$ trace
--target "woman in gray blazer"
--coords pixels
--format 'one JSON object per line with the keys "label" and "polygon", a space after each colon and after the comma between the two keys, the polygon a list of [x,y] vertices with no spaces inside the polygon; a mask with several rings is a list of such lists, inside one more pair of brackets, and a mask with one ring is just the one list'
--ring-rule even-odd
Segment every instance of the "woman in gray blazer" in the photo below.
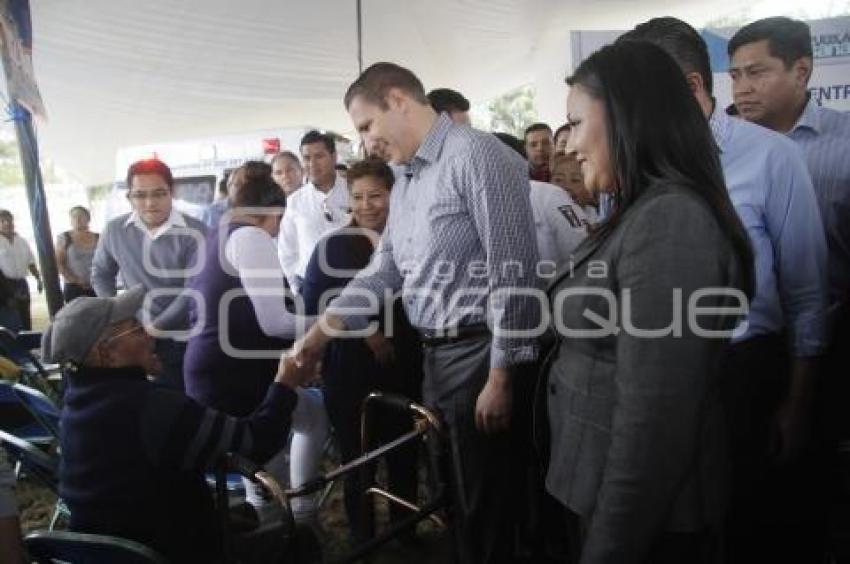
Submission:
{"label": "woman in gray blazer", "polygon": [[664,51],[647,43],[623,42],[597,50],[569,79],[568,120],[572,128],[567,149],[580,163],[587,188],[597,194],[610,193],[614,208],[576,252],[549,288],[554,325],[559,337],[546,372],[551,454],[546,482],[548,491],[569,509],[580,524],[581,564],[684,563],[707,562],[723,510],[725,469],[722,410],[716,391],[716,366],[738,317],[744,313],[753,284],[752,254],[746,233],[728,198],[715,146],[707,123],[688,88],[682,72]]}

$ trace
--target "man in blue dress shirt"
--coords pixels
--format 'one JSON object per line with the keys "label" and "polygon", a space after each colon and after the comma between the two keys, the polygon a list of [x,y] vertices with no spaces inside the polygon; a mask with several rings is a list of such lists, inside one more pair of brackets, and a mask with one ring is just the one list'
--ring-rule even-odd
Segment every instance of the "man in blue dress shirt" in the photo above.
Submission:
{"label": "man in blue dress shirt", "polygon": [[772,537],[786,514],[794,523],[803,516],[788,499],[803,502],[809,491],[793,478],[805,450],[805,430],[816,360],[825,350],[826,242],[812,182],[800,151],[782,135],[731,117],[714,105],[709,57],[704,40],[689,24],[668,16],[644,22],[621,38],[625,40],[646,40],[660,46],[677,61],[709,123],[716,139],[729,195],[749,235],[754,250],[757,286],[748,317],[737,330],[723,367],[724,392],[730,417],[730,440],[732,467],[732,494],[728,546],[729,562],[775,561],[766,554],[775,549],[778,560],[808,543],[811,538],[797,530],[784,536]]}
{"label": "man in blue dress shirt", "polygon": [[[825,229],[828,249],[829,286],[827,325],[832,341],[825,360],[815,405],[819,416],[819,434],[823,440],[830,465],[842,472],[835,454],[838,441],[850,439],[850,411],[846,402],[850,394],[847,367],[850,362],[850,274],[850,115],[819,106],[807,89],[813,70],[812,36],[807,23],[783,17],[773,17],[756,21],[740,29],[728,44],[734,111],[744,118],[784,134],[795,142],[802,151],[811,174]],[[836,484],[827,499],[846,510],[850,500],[837,495],[840,487]],[[840,540],[845,547],[833,549],[846,554],[850,553],[848,542],[837,535],[832,541]]]}
{"label": "man in blue dress shirt", "polygon": [[784,134],[794,141],[803,152],[812,178],[826,232],[829,254],[829,300],[830,320],[835,321],[840,310],[846,308],[850,292],[850,115],[819,106],[806,90],[813,70],[813,57],[810,31],[807,23],[782,17],[758,20],[740,29],[730,41],[728,48],[731,59],[730,69],[734,108],[742,118]]}

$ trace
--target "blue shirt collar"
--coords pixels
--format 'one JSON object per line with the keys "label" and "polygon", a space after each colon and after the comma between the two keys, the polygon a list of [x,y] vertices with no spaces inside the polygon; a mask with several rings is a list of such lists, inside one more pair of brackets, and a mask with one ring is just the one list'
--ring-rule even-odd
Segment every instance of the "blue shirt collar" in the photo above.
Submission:
{"label": "blue shirt collar", "polygon": [[809,94],[808,99],[803,111],[796,123],[789,132],[789,135],[799,129],[807,129],[812,130],[815,134],[819,134],[821,128],[819,112],[818,111],[819,107]]}
{"label": "blue shirt collar", "polygon": [[709,125],[716,142],[722,153],[730,139],[733,125],[731,120],[738,119],[727,115],[725,111],[719,110],[715,103],[714,109],[709,119]]}

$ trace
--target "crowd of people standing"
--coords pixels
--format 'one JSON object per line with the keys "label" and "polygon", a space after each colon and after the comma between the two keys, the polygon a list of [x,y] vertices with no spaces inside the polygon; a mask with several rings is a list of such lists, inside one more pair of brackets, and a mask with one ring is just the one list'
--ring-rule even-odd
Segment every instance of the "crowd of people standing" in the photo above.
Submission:
{"label": "crowd of people standing", "polygon": [[[85,208],[71,210],[73,229],[57,239],[57,256],[68,302],[44,335],[44,359],[67,366],[60,492],[71,511],[71,529],[133,537],[182,562],[216,560],[215,522],[202,471],[227,449],[251,455],[279,479],[296,487],[316,477],[330,436],[345,463],[360,453],[359,406],[372,388],[401,393],[434,409],[447,429],[455,557],[461,562],[702,563],[850,561],[843,512],[850,506],[835,448],[848,434],[846,369],[850,283],[850,116],[818,106],[806,92],[813,65],[810,31],[803,21],[772,17],[743,26],[729,42],[732,107],[716,105],[708,49],[701,35],[684,21],[664,16],[642,23],[585,59],[569,77],[564,125],[531,124],[522,139],[472,128],[465,96],[445,87],[428,92],[413,71],[392,63],[372,64],[349,87],[342,102],[363,142],[364,158],[340,169],[333,136],[312,130],[301,139],[299,150],[243,164],[222,181],[221,196],[198,221],[174,208],[172,171],[158,159],[136,162],[125,179],[133,211],[110,221],[99,236],[89,230]],[[8,281],[11,310],[22,312],[27,271],[39,278],[30,253],[19,252],[11,217],[0,210],[0,267]],[[375,535],[375,518],[364,496],[368,472],[345,480],[345,506],[354,545]],[[386,461],[393,490],[413,500],[417,495],[417,449],[406,449]],[[321,531],[317,499],[305,496],[292,506],[297,519]],[[92,449],[106,426],[127,429],[121,449]],[[275,519],[269,498],[249,485],[247,497],[259,520]],[[411,422],[388,414],[379,421],[384,439],[403,434]],[[93,331],[73,331],[89,318]]]}

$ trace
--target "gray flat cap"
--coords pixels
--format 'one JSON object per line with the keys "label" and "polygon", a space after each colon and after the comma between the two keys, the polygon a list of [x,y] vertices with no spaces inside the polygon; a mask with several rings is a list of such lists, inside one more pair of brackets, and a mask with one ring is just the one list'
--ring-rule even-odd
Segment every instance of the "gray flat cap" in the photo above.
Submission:
{"label": "gray flat cap", "polygon": [[80,363],[85,359],[92,347],[110,325],[135,317],[143,303],[146,292],[142,285],[137,285],[115,298],[101,298],[81,297],[72,301],[60,310],[43,335],[42,340],[42,360],[49,363],[64,363],[69,362]]}

